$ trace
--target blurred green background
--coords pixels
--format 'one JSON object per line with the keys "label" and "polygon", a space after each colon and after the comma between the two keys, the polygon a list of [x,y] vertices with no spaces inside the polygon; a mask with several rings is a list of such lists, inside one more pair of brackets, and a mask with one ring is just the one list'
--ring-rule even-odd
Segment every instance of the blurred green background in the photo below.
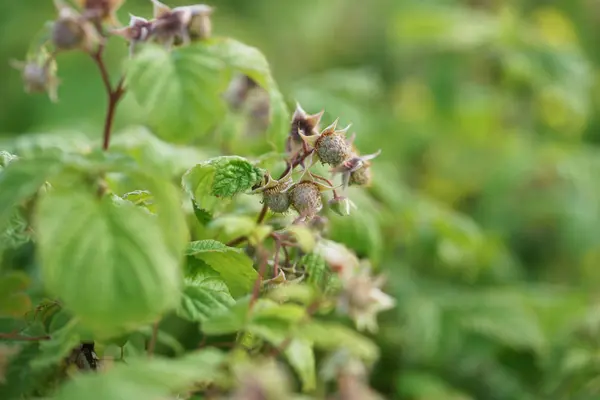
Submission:
{"label": "blurred green background", "polygon": [[[284,1],[266,0],[214,0],[216,34],[234,37],[263,50],[291,107],[297,99],[309,113],[325,109],[327,122],[339,115],[342,123],[353,123],[359,149],[365,154],[383,148],[383,154],[375,163],[375,183],[369,192],[350,193],[360,210],[348,219],[334,218],[330,235],[368,257],[388,276],[388,289],[398,300],[397,308],[383,315],[377,340],[384,351],[372,378],[373,386],[389,398],[422,400],[513,399],[600,399],[600,304],[597,291],[600,275],[600,142],[600,1],[596,0],[370,0]],[[2,1],[0,5],[0,138],[29,134],[71,130],[99,140],[106,99],[94,64],[82,54],[66,54],[59,57],[60,102],[53,106],[45,96],[29,96],[23,93],[19,72],[10,68],[9,59],[22,59],[39,26],[55,16],[51,0]],[[117,129],[143,121],[143,116],[132,98],[127,98],[117,116]],[[149,17],[150,1],[128,0],[119,15],[126,22],[128,12]],[[114,76],[127,45],[112,39],[109,56]],[[185,2],[173,0],[168,5],[179,5]]]}

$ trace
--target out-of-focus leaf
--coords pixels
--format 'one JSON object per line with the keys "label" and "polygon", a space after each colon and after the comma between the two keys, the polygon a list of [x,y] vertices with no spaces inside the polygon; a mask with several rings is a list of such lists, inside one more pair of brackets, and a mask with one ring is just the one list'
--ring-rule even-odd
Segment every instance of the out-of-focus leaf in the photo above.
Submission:
{"label": "out-of-focus leaf", "polygon": [[203,240],[190,243],[186,252],[187,255],[195,257],[205,262],[213,269],[218,272],[227,285],[232,295],[237,298],[249,293],[258,275],[254,269],[252,260],[240,249],[229,247],[219,242],[212,240]]}
{"label": "out-of-focus leaf", "polygon": [[156,133],[170,141],[185,142],[203,135],[211,128],[215,126],[224,114],[225,108],[220,95],[226,84],[226,76],[224,66],[221,61],[207,53],[202,45],[187,46],[169,52],[161,47],[148,45],[128,64],[127,85],[146,112]]}

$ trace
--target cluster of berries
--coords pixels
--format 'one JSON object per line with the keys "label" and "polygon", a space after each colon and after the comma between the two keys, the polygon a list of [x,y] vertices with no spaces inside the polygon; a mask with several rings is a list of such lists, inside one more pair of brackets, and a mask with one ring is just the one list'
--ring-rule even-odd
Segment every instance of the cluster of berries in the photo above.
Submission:
{"label": "cluster of berries", "polygon": [[[317,160],[332,167],[331,174],[341,174],[342,182],[340,186],[344,189],[349,186],[369,186],[371,182],[370,160],[378,156],[381,151],[361,157],[353,144],[354,136],[347,138],[346,134],[350,126],[337,130],[338,119],[319,133],[319,125],[324,112],[310,115],[298,104],[292,118],[290,131],[287,144],[287,150],[290,160],[289,167],[283,177],[277,180],[268,175],[262,185],[253,191],[263,194],[263,203],[272,211],[278,213],[284,213],[291,207],[300,214],[300,219],[310,220],[320,212],[323,206],[321,193],[328,190],[333,190],[333,198],[329,203],[333,210],[342,215],[348,215],[352,204],[346,197],[338,196],[336,190],[328,179],[312,173],[309,170]],[[296,165],[302,166],[304,171],[299,182],[294,183],[292,179],[292,173]],[[307,174],[310,179],[302,179]]]}
{"label": "cluster of berries", "polygon": [[[130,56],[135,51],[136,45],[142,42],[153,42],[165,45],[167,48],[180,43],[187,44],[194,40],[208,39],[212,31],[211,16],[213,9],[206,5],[200,4],[178,7],[172,9],[156,0],[152,0],[154,12],[151,20],[131,15],[129,26],[120,27],[115,14],[125,0],[75,0],[80,9],[75,9],[63,0],[54,0],[58,13],[58,18],[49,25],[49,30],[43,34],[44,41],[29,54],[24,62],[12,61],[13,66],[21,71],[27,93],[47,92],[52,101],[56,101],[59,81],[56,75],[57,69],[55,59],[56,54],[63,51],[80,50],[90,54],[98,54],[104,45],[108,34],[124,37],[130,44]],[[105,24],[111,28],[104,30]]]}

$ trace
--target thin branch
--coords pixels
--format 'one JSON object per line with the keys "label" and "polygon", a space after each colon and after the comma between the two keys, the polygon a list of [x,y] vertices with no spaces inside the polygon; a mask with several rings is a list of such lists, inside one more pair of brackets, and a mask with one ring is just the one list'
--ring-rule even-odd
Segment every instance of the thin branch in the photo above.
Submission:
{"label": "thin branch", "polygon": [[226,243],[226,245],[232,247],[242,243],[248,240],[249,239],[245,236],[241,236],[241,237],[236,238]]}
{"label": "thin branch", "polygon": [[249,310],[251,310],[254,304],[258,298],[260,293],[260,289],[264,275],[265,275],[268,262],[268,257],[265,251],[261,248],[259,251],[259,256],[260,262],[258,272],[259,275],[256,280],[254,285],[251,300],[250,298]]}
{"label": "thin branch", "polygon": [[125,92],[124,85],[124,77],[121,77],[116,87],[113,90],[107,67],[103,57],[104,49],[104,45],[100,45],[97,51],[90,56],[92,57],[99,69],[101,76],[108,98],[108,106],[104,124],[103,135],[103,150],[106,151],[110,144],[110,140],[115,113],[117,105]]}
{"label": "thin branch", "polygon": [[281,241],[279,237],[277,236],[273,236],[275,241],[275,251],[274,258],[273,275],[274,279],[278,276],[279,272],[279,262],[281,245]]}
{"label": "thin branch", "polygon": [[12,332],[10,333],[0,333],[0,339],[8,340],[23,341],[39,341],[48,340],[51,338],[49,335],[37,336],[25,336],[21,335],[16,332]]}
{"label": "thin branch", "polygon": [[157,340],[158,335],[159,321],[156,321],[153,326],[152,335],[149,343],[148,346],[147,353],[148,351],[148,356],[151,357],[153,356]]}

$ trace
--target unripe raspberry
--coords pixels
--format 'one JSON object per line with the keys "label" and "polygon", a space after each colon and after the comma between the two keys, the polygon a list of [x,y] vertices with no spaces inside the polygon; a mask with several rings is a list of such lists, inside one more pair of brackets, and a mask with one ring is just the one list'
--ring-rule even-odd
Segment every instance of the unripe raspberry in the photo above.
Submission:
{"label": "unripe raspberry", "polygon": [[80,49],[91,53],[102,40],[94,25],[89,21],[83,17],[73,9],[57,1],[57,6],[59,10],[59,18],[54,22],[52,30],[52,41],[57,50],[69,50]]}
{"label": "unripe raspberry", "polygon": [[277,190],[273,189],[269,189],[263,192],[263,200],[264,204],[268,206],[268,208],[274,212],[279,213],[285,213],[289,208],[291,203],[290,200],[290,194],[287,192],[281,192]]}
{"label": "unripe raspberry", "polygon": [[319,158],[322,163],[331,165],[335,167],[339,165],[349,157],[352,151],[351,146],[346,139],[345,134],[348,128],[340,131],[335,130],[335,123],[324,130],[315,142],[315,149]]}
{"label": "unripe raspberry", "polygon": [[370,163],[365,163],[362,167],[350,173],[349,185],[354,186],[369,186],[372,181],[372,175],[370,167]]}
{"label": "unripe raspberry", "polygon": [[321,195],[321,191],[319,185],[314,182],[304,180],[293,186],[290,190],[290,197],[292,206],[301,216],[309,218],[309,219],[316,215],[323,207]]}

